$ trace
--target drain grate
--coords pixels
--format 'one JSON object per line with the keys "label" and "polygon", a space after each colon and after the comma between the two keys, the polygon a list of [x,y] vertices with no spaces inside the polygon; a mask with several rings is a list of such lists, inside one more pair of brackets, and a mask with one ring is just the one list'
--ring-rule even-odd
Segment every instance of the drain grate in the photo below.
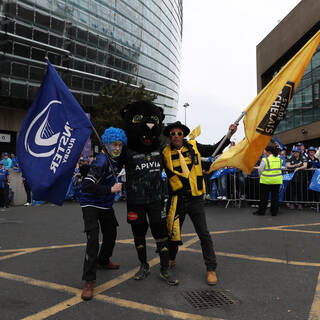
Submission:
{"label": "drain grate", "polygon": [[186,300],[196,309],[206,309],[225,306],[230,305],[238,304],[241,302],[235,298],[228,292],[222,289],[213,289],[209,290],[205,289],[197,289],[195,290],[189,290],[181,291],[181,293]]}

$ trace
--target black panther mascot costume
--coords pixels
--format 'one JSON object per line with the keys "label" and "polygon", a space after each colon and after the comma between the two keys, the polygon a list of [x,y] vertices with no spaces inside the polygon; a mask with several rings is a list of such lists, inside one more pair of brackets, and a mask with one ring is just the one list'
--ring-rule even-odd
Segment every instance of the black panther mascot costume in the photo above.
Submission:
{"label": "black panther mascot costume", "polygon": [[134,277],[135,280],[142,280],[150,273],[150,267],[147,261],[146,239],[145,238],[149,224],[153,236],[156,242],[157,250],[160,257],[160,277],[167,281],[169,285],[177,285],[179,280],[175,280],[169,267],[168,237],[165,216],[163,216],[163,201],[161,172],[162,174],[160,142],[159,139],[162,127],[162,122],[164,118],[163,110],[159,107],[148,101],[137,101],[128,105],[121,110],[121,114],[125,121],[126,129],[125,129],[128,140],[127,148],[123,151],[124,162],[126,173],[127,203],[127,221],[131,226],[134,238],[134,242],[141,265],[139,270]]}

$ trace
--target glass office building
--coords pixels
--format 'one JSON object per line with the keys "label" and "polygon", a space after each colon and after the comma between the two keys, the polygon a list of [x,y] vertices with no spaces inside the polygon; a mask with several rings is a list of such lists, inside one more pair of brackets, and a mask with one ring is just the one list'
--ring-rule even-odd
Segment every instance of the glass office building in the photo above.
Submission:
{"label": "glass office building", "polygon": [[28,1],[0,0],[0,70],[0,107],[27,109],[34,98],[46,71],[45,57],[47,56],[80,104],[87,107],[94,105],[99,92],[106,82],[131,79],[133,85],[145,84],[146,89],[158,94],[156,103],[164,108],[167,122],[172,122],[176,117],[178,98],[182,31],[182,0],[40,0]]}
{"label": "glass office building", "polygon": [[[316,33],[320,28],[320,0],[301,0],[296,6],[257,46],[257,87],[259,91],[266,86],[275,75]],[[320,146],[320,46],[319,46],[313,56],[299,84],[293,97],[288,106],[285,117],[278,126],[275,136],[285,145],[291,146],[299,142],[304,142],[305,146]]]}
{"label": "glass office building", "polygon": [[288,106],[285,119],[281,121],[277,129],[277,133],[279,133],[312,123],[320,119],[320,46],[312,58],[301,80],[293,97]]}

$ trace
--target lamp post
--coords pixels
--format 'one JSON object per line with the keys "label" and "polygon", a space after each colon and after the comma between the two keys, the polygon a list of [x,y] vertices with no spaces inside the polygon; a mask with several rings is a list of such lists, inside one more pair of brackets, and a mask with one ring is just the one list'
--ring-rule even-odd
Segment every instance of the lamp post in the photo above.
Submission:
{"label": "lamp post", "polygon": [[189,105],[190,104],[186,102],[186,103],[183,104],[183,106],[185,109],[185,126],[186,124],[186,110]]}

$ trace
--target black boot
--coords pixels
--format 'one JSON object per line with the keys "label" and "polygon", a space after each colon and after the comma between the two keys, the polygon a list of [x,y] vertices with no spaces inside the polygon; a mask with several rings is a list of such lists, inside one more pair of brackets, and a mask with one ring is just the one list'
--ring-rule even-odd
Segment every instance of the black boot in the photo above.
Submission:
{"label": "black boot", "polygon": [[157,252],[159,253],[160,259],[160,263],[161,267],[160,272],[160,277],[166,281],[168,285],[176,285],[180,282],[173,276],[173,274],[172,270],[169,270],[169,258],[168,241],[160,241],[162,242],[157,242]]}
{"label": "black boot", "polygon": [[134,239],[136,250],[137,250],[138,258],[139,259],[141,263],[139,271],[135,274],[134,279],[137,280],[141,280],[145,278],[150,272],[150,267],[148,263],[147,262],[146,243],[146,242],[145,238],[141,238],[135,237]]}
{"label": "black boot", "polygon": [[148,263],[142,263],[138,272],[135,274],[134,279],[137,280],[143,280],[150,272],[150,267]]}
{"label": "black boot", "polygon": [[168,285],[173,286],[178,285],[180,281],[175,278],[171,269],[162,269],[161,267],[160,273],[160,277],[166,281]]}
{"label": "black boot", "polygon": [[146,242],[145,238],[134,238],[134,241],[138,257],[138,258],[141,263],[142,264],[147,262]]}

